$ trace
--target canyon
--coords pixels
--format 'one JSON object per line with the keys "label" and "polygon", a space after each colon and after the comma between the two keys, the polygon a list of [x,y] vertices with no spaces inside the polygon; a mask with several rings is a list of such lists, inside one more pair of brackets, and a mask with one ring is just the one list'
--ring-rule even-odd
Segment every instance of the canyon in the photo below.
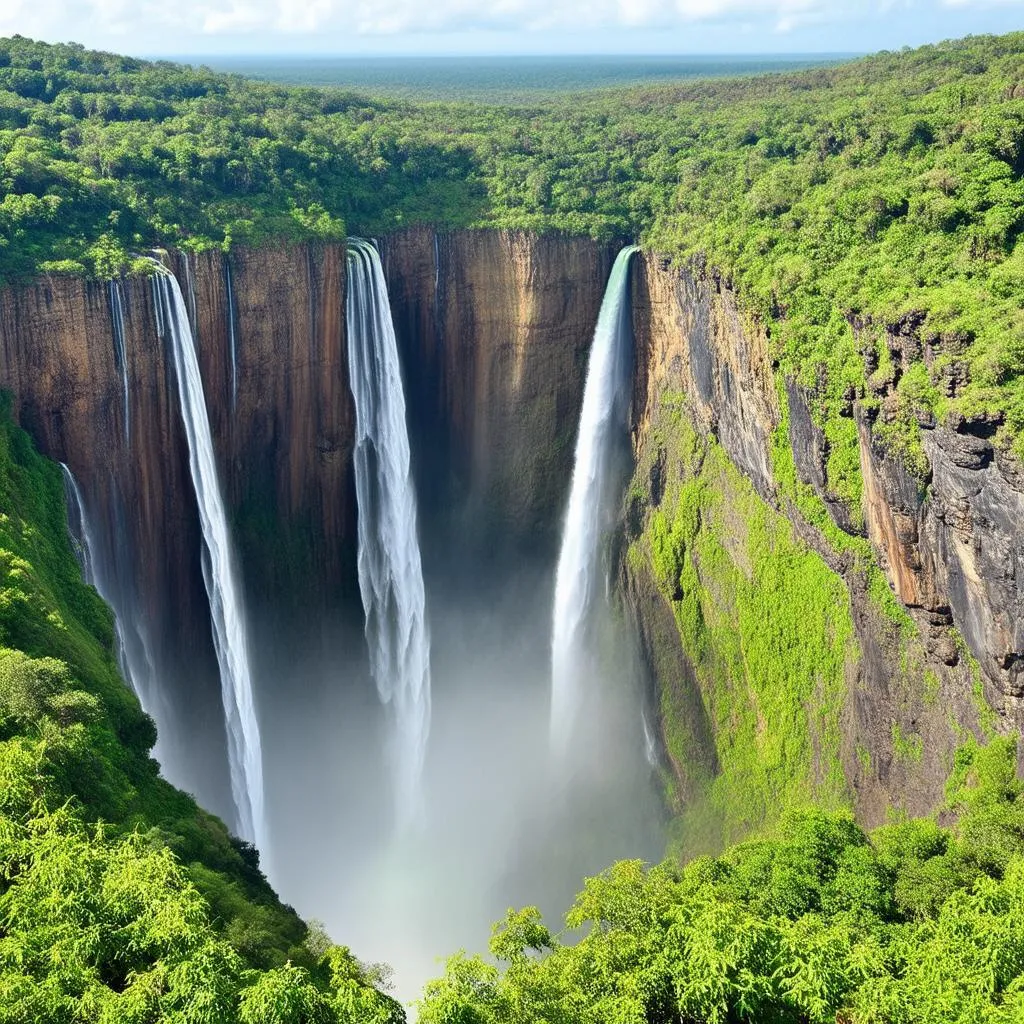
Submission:
{"label": "canyon", "polygon": [[[922,427],[930,473],[922,483],[873,438],[869,393],[851,396],[849,412],[858,428],[863,500],[853,510],[832,492],[826,470],[828,443],[814,417],[815,395],[791,381],[778,382],[769,339],[721,279],[641,252],[633,259],[631,283],[635,357],[631,420],[635,475],[624,500],[615,579],[622,616],[637,636],[647,675],[645,704],[675,811],[699,803],[731,764],[729,721],[679,627],[683,595],[649,558],[651,525],[671,493],[704,473],[711,445],[731,466],[717,482],[735,490],[723,556],[730,571],[764,589],[743,546],[751,508],[841,587],[846,640],[836,696],[804,702],[812,733],[806,762],[779,769],[803,777],[808,793],[851,803],[866,824],[882,823],[892,808],[923,814],[939,807],[955,750],[967,737],[1009,732],[1024,723],[1024,468],[994,443],[995,424],[964,421]],[[427,590],[496,586],[528,563],[537,570],[519,580],[528,599],[547,610],[593,329],[617,245],[564,236],[493,230],[440,232],[414,227],[378,240],[402,361]],[[303,691],[295,654],[328,664],[342,646],[357,678],[367,676],[356,568],[355,417],[346,356],[344,246],[311,245],[162,256],[182,286],[195,334],[220,476],[241,572],[266,720]],[[150,708],[170,742],[157,749],[168,777],[228,820],[231,816],[218,678],[200,558],[200,530],[168,351],[159,343],[152,283],[138,276],[119,281],[124,356],[114,341],[115,290],[109,284],[53,275],[0,292],[0,386],[12,394],[14,415],[44,453],[70,467],[126,602],[136,606],[160,689],[160,706]],[[719,584],[720,563],[695,558],[694,570],[707,597],[729,619],[730,596]],[[897,324],[887,336],[897,366],[938,345]],[[764,735],[785,727],[734,679]],[[678,452],[678,423],[696,440],[686,458]],[[779,475],[782,464],[794,467],[799,493]],[[798,637],[812,663],[818,638]],[[882,573],[890,600],[879,599],[874,573]],[[748,639],[737,621],[733,638],[741,649]]]}

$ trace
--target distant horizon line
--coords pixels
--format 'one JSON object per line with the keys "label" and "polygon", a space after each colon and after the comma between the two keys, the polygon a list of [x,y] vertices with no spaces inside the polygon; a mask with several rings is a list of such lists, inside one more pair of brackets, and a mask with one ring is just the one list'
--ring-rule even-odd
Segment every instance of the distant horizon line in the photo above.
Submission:
{"label": "distant horizon line", "polygon": [[378,52],[364,53],[262,52],[139,53],[139,58],[149,60],[193,61],[206,59],[255,60],[429,60],[525,59],[635,59],[640,58],[682,60],[723,60],[842,58],[856,58],[884,51],[814,51],[710,52],[688,53],[639,51],[635,52],[585,52],[575,53],[527,52],[469,53],[465,52],[445,53]]}

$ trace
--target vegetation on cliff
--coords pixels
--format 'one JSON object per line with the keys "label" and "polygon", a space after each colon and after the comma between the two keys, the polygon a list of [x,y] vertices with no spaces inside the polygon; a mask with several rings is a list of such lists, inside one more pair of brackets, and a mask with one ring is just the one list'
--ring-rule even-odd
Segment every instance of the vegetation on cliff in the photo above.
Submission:
{"label": "vegetation on cliff", "polygon": [[[631,524],[646,509],[646,519],[635,524],[627,557],[632,573],[648,573],[672,610],[681,646],[690,664],[693,678],[661,677],[660,719],[669,765],[669,804],[677,810],[673,833],[680,854],[714,852],[776,819],[784,809],[814,804],[831,809],[846,806],[849,790],[840,759],[840,722],[850,668],[859,658],[849,596],[842,580],[797,536],[790,522],[761,499],[718,443],[695,430],[681,396],[666,396],[652,429],[629,496]],[[716,769],[711,778],[699,771],[697,714],[707,716]],[[642,486],[653,475],[660,481],[656,497]]]}
{"label": "vegetation on cliff", "polygon": [[0,279],[41,270],[86,270],[105,276],[128,264],[129,253],[152,245],[203,247],[290,238],[341,238],[346,229],[377,233],[419,221],[443,227],[501,226],[635,238],[663,252],[709,267],[734,283],[751,311],[770,327],[780,363],[813,389],[836,456],[830,460],[830,487],[854,501],[860,484],[849,457],[852,425],[840,415],[852,392],[881,407],[881,429],[913,468],[923,468],[916,422],[952,413],[986,421],[1012,440],[1024,430],[1024,323],[1017,298],[1024,283],[1024,248],[1018,244],[1024,208],[1024,34],[976,38],[792,74],[595,94],[531,108],[376,101],[334,89],[286,88],[188,68],[15,39],[0,40]]}
{"label": "vegetation on cliff", "polygon": [[419,1013],[420,1024],[556,1024],[778,1023],[865,1024],[1010,1024],[1024,1015],[1024,789],[1015,774],[1015,743],[999,740],[986,748],[962,747],[948,789],[948,811],[959,819],[951,829],[923,819],[893,823],[866,835],[846,813],[792,812],[774,832],[732,848],[718,858],[700,857],[681,870],[669,864],[647,870],[638,862],[624,862],[589,880],[566,919],[569,936],[551,934],[534,908],[511,912],[495,928],[490,952],[507,966],[502,973],[480,958],[460,953],[450,960],[444,977],[428,985]]}
{"label": "vegetation on cliff", "polygon": [[145,1022],[161,1020],[252,1024],[365,1021],[394,1024],[405,1019],[400,1007],[373,987],[375,975],[280,903],[260,872],[255,850],[229,835],[224,825],[160,778],[150,754],[156,730],[118,674],[110,614],[94,590],[84,585],[68,539],[60,468],[40,456],[3,407],[0,416],[0,1022]]}

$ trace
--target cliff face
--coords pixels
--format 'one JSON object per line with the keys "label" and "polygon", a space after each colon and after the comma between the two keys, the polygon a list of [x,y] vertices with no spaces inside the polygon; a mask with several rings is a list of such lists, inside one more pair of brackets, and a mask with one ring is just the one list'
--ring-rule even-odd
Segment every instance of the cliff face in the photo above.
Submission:
{"label": "cliff face", "polygon": [[230,261],[219,253],[174,258],[175,272],[196,312],[194,328],[225,498],[232,514],[250,605],[297,617],[358,599],[354,586],[355,500],[351,456],[354,434],[354,408],[348,381],[344,319],[345,267],[343,246],[305,247],[232,252]]}
{"label": "cliff face", "polygon": [[[718,606],[738,600],[721,582],[734,573],[760,589],[775,587],[780,609],[785,599],[785,567],[794,563],[787,537],[795,538],[842,579],[850,601],[846,614],[854,641],[843,656],[845,680],[837,708],[835,759],[843,772],[839,790],[828,784],[827,730],[814,727],[815,700],[804,704],[812,728],[806,763],[790,765],[812,796],[841,799],[845,787],[865,821],[880,822],[891,805],[919,814],[938,806],[954,750],[966,734],[1019,727],[1023,564],[1020,469],[968,425],[957,431],[932,425],[924,437],[932,474],[926,489],[874,443],[859,404],[850,410],[860,424],[864,524],[873,550],[902,605],[893,602],[851,512],[830,493],[826,476],[827,442],[809,412],[812,399],[790,381],[780,399],[764,333],[744,320],[731,293],[714,280],[694,277],[647,256],[634,263],[634,318],[638,357],[634,402],[634,441],[638,470],[630,497],[627,531],[634,546],[623,573],[629,603],[639,615],[650,665],[683,663],[669,687],[659,678],[666,746],[671,756],[673,720],[696,721],[688,742],[699,753],[694,762],[732,772],[737,717],[749,712],[758,718],[757,746],[772,729],[789,728],[760,703],[748,661],[765,629],[734,614],[731,634],[725,639],[708,626]],[[696,524],[679,543],[678,563],[696,590],[697,626],[678,582],[657,578],[664,548],[661,522],[683,514],[680,494],[697,501]],[[810,617],[789,644],[806,646],[811,666],[826,655],[837,624],[816,636]],[[731,492],[732,521],[717,533],[714,508],[694,497],[710,480],[716,490]],[[818,497],[822,516],[811,515],[777,475],[785,463],[793,467],[798,484]],[[758,503],[749,504],[738,481],[714,469],[719,450],[749,481]],[[760,563],[742,541],[755,517],[770,539]],[[683,798],[694,791],[693,769],[676,769]],[[688,454],[680,455],[672,440],[684,429],[695,436]],[[745,653],[730,674],[725,648],[733,642]],[[710,643],[711,651],[687,649],[695,636]],[[714,791],[714,784],[698,771],[697,786]],[[711,558],[712,540],[724,549],[724,559]],[[810,590],[810,576],[798,584],[797,592]],[[649,624],[661,622],[654,642]],[[720,718],[728,708],[732,724]]]}
{"label": "cliff face", "polygon": [[[55,277],[5,292],[0,302],[0,385],[13,394],[14,414],[44,453],[67,464],[78,480],[108,580],[141,636],[158,687],[147,705],[162,726],[160,754],[169,777],[230,820],[219,684],[201,567],[201,536],[172,364],[157,329],[152,286],[145,277],[119,281],[128,397],[127,436],[122,370],[115,340],[115,292],[111,285]],[[230,268],[220,253],[170,259],[192,315],[222,485],[250,604],[270,606],[285,620],[330,607],[354,594],[354,502],[351,479],[352,409],[345,371],[343,319],[344,265],[341,247],[298,247],[270,252],[232,254]],[[232,396],[231,321],[235,323],[235,392]],[[255,630],[256,657],[271,638]],[[233,308],[228,310],[229,269]]]}
{"label": "cliff face", "polygon": [[[147,704],[161,725],[161,757],[169,777],[230,818],[219,689],[201,568],[201,537],[171,361],[158,336],[152,287],[146,278],[124,279],[115,286],[54,277],[0,295],[0,386],[14,394],[14,413],[46,455],[67,463],[79,482],[96,544],[119,609],[137,633],[156,684]],[[467,547],[499,541],[508,552],[552,551],[569,482],[587,353],[614,250],[586,241],[535,238],[521,233],[408,231],[382,240],[407,382],[410,429],[425,516]],[[182,287],[196,341],[221,481],[245,587],[258,689],[276,686],[283,651],[335,643],[337,622],[362,627],[356,573],[355,500],[351,461],[355,417],[347,374],[344,314],[345,262],[341,246],[299,247],[164,257]],[[115,327],[117,294],[123,316],[128,428]]]}
{"label": "cliff face", "polygon": [[[636,473],[627,498],[621,584],[648,659],[677,799],[722,840],[769,816],[775,794],[854,802],[865,821],[880,821],[894,804],[916,813],[938,805],[953,752],[963,736],[1024,725],[1024,530],[1024,483],[1020,466],[993,446],[991,423],[929,424],[923,443],[931,468],[926,487],[873,442],[866,408],[850,405],[859,428],[864,507],[851,511],[830,492],[827,444],[811,413],[814,400],[791,381],[779,392],[768,341],[720,284],[639,255],[632,276],[636,363],[633,428]],[[441,233],[416,229],[380,240],[406,380],[408,414],[428,567],[459,558],[474,571],[534,555],[546,566],[556,551],[569,484],[588,350],[616,247],[583,240],[499,231]],[[0,295],[0,385],[14,394],[14,412],[44,453],[67,463],[77,478],[109,574],[144,641],[165,705],[158,707],[168,774],[214,809],[228,812],[220,701],[200,559],[201,540],[172,368],[157,333],[151,285],[144,278],[120,281],[128,397],[127,428],[111,286],[54,277]],[[304,247],[168,258],[192,313],[214,442],[251,614],[257,674],[272,675],[273,654],[308,643],[338,619],[359,624],[352,449],[354,430],[344,331],[345,256],[340,246]],[[894,363],[909,340],[892,337]]]}
{"label": "cliff face", "polygon": [[564,236],[538,236],[516,231],[460,231],[440,234],[414,229],[383,239],[382,249],[395,322],[407,375],[406,386],[420,497],[428,518],[464,543],[493,553],[532,551],[549,554],[556,548],[573,463],[574,447],[590,343],[616,247]]}

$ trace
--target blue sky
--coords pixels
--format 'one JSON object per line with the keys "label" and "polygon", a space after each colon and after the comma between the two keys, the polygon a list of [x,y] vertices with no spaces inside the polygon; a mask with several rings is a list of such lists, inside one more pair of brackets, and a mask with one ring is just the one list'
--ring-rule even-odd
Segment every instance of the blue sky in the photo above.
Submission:
{"label": "blue sky", "polygon": [[268,53],[367,54],[634,53],[762,53],[857,52],[891,49],[970,34],[1024,29],[1024,0],[594,0],[0,0],[0,35],[21,34],[52,41],[76,40],[95,47],[140,55]]}

